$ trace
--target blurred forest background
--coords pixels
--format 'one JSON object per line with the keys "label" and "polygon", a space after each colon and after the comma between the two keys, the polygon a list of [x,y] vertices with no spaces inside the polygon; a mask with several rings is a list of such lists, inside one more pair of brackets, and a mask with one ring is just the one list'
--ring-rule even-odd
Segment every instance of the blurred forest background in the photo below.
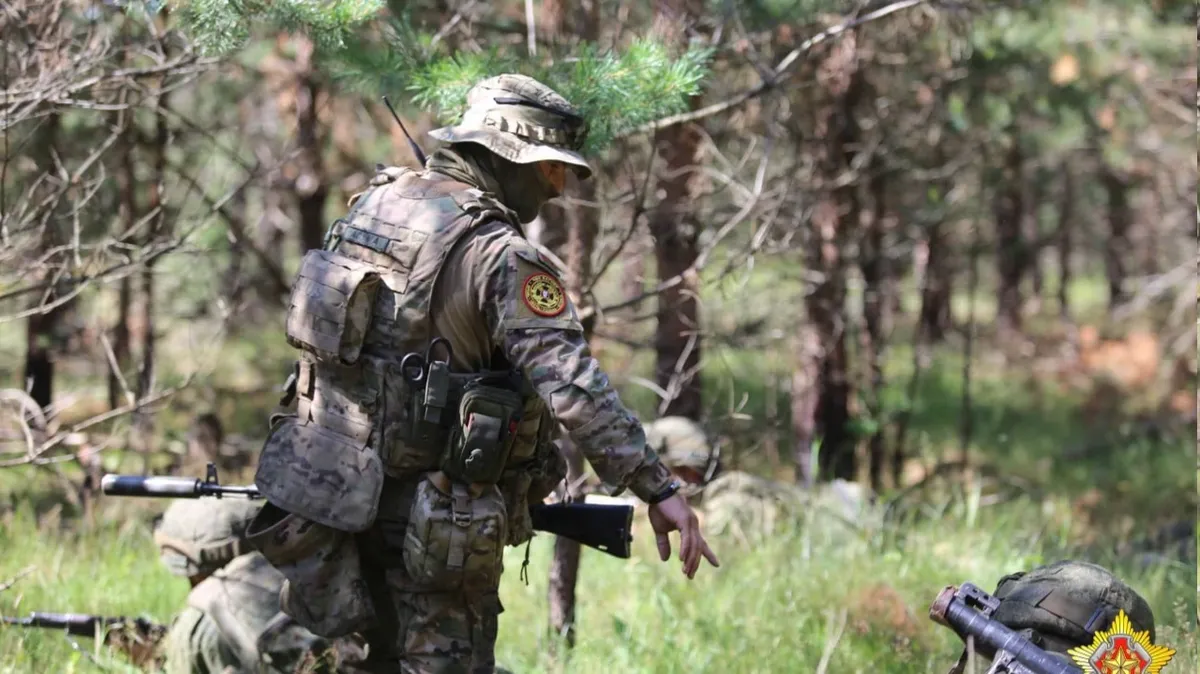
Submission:
{"label": "blurred forest background", "polygon": [[[287,294],[298,263],[381,164],[417,165],[380,95],[387,94],[422,147],[434,149],[424,132],[451,120],[476,78],[514,70],[544,77],[593,115],[595,179],[545,209],[528,233],[561,260],[595,353],[643,421],[672,414],[698,419],[721,444],[725,466],[804,485],[840,477],[872,488],[875,517],[829,531],[811,514],[777,525],[768,537],[716,535],[724,565],[687,584],[659,565],[643,531],[630,562],[562,550],[538,537],[530,586],[506,579],[499,662],[518,671],[944,671],[956,656],[954,637],[925,618],[939,588],[969,580],[990,589],[1002,573],[1071,555],[1112,566],[1152,600],[1162,642],[1181,651],[1168,670],[1196,671],[1197,114],[1195,3],[1160,0],[948,1],[743,0],[424,1],[374,0],[151,3],[110,0],[0,0],[0,552],[0,612],[39,610],[140,613],[167,621],[187,591],[158,567],[145,522],[166,503],[112,503],[96,496],[103,471],[200,473],[206,460],[219,461],[227,483],[247,478],[294,355],[281,337]],[[0,629],[0,671],[91,671],[122,666],[99,648],[73,648],[58,636]],[[546,626],[574,629],[572,659],[563,658]]]}

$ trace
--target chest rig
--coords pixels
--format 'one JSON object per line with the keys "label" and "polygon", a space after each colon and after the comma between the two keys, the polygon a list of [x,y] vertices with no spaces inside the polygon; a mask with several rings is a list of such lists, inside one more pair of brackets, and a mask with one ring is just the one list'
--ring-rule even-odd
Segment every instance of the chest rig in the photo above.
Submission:
{"label": "chest rig", "polygon": [[[384,474],[401,479],[438,470],[453,482],[454,518],[469,516],[471,506],[464,485],[495,487],[507,511],[500,544],[520,544],[533,535],[528,510],[530,484],[537,483],[548,453],[555,451],[549,440],[551,425],[546,406],[497,352],[482,371],[454,372],[450,336],[436,335],[434,293],[450,254],[481,224],[500,220],[521,231],[515,214],[483,192],[453,180],[394,167],[382,170],[346,216],[333,224],[323,249],[308,252],[300,267],[287,315],[287,341],[301,351],[295,381],[298,425],[314,429],[308,434],[331,440],[306,475],[307,487],[289,499],[272,498],[277,505],[343,531],[362,531],[374,517]],[[328,506],[314,506],[314,490],[335,495]],[[260,488],[271,499],[271,485],[259,481]],[[279,465],[279,475],[298,469]],[[283,478],[266,478],[268,483],[282,483]]]}

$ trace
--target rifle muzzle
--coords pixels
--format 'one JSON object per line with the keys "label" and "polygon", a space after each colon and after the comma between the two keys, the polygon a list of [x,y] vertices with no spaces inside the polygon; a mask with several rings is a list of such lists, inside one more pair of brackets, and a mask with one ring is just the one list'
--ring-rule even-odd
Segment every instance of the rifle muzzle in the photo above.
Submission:
{"label": "rifle muzzle", "polygon": [[201,480],[194,478],[159,476],[146,477],[138,476],[109,474],[102,477],[101,490],[105,495],[132,497],[194,497],[199,495]]}

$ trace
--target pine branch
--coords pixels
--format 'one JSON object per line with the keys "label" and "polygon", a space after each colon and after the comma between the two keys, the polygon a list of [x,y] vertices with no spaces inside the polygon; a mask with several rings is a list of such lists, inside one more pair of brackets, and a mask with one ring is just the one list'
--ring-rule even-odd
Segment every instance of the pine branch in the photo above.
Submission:
{"label": "pine branch", "polygon": [[453,123],[462,117],[469,88],[482,79],[504,73],[522,73],[538,79],[563,95],[589,120],[590,127],[584,153],[594,155],[608,145],[613,138],[659,118],[686,110],[689,98],[699,94],[714,50],[695,46],[678,55],[662,43],[649,39],[635,40],[623,53],[599,52],[595,45],[584,45],[577,54],[554,54],[549,61],[532,61],[524,54],[497,47],[482,53],[460,52],[448,53],[431,34],[418,32],[404,16],[388,21],[372,20],[383,5],[382,0],[328,0],[319,4],[306,0],[177,0],[185,26],[201,50],[207,53],[227,53],[244,45],[256,23],[277,30],[301,32],[311,37],[323,66],[332,73],[335,83],[369,95],[408,93],[413,103],[434,113],[442,122]]}
{"label": "pine branch", "polygon": [[202,52],[211,55],[226,55],[244,46],[249,39],[253,25],[261,25],[276,31],[301,32],[307,35],[319,49],[338,49],[344,47],[365,22],[376,16],[384,7],[383,0],[325,0],[319,3],[308,0],[243,0],[236,2],[225,0],[172,0],[170,4],[178,10],[185,29]]}

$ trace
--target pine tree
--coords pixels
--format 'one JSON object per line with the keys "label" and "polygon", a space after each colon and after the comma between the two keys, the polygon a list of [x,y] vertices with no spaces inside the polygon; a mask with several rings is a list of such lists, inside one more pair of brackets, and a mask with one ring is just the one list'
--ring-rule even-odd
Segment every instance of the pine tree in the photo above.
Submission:
{"label": "pine tree", "polygon": [[480,53],[450,52],[443,43],[435,43],[432,34],[416,28],[408,16],[388,16],[381,0],[334,0],[319,4],[298,0],[252,0],[235,4],[220,0],[185,0],[179,3],[183,25],[200,49],[209,54],[228,54],[246,45],[253,29],[304,32],[315,42],[318,60],[340,85],[358,93],[396,96],[407,93],[413,102],[438,116],[443,123],[458,121],[465,107],[466,93],[478,80],[506,72],[521,72],[547,84],[573,103],[589,121],[589,133],[583,152],[592,156],[602,151],[616,135],[659,118],[686,110],[689,98],[699,93],[713,50],[695,44],[678,54],[654,39],[636,38],[620,53],[585,44],[574,54],[545,53],[536,59],[499,47]]}

